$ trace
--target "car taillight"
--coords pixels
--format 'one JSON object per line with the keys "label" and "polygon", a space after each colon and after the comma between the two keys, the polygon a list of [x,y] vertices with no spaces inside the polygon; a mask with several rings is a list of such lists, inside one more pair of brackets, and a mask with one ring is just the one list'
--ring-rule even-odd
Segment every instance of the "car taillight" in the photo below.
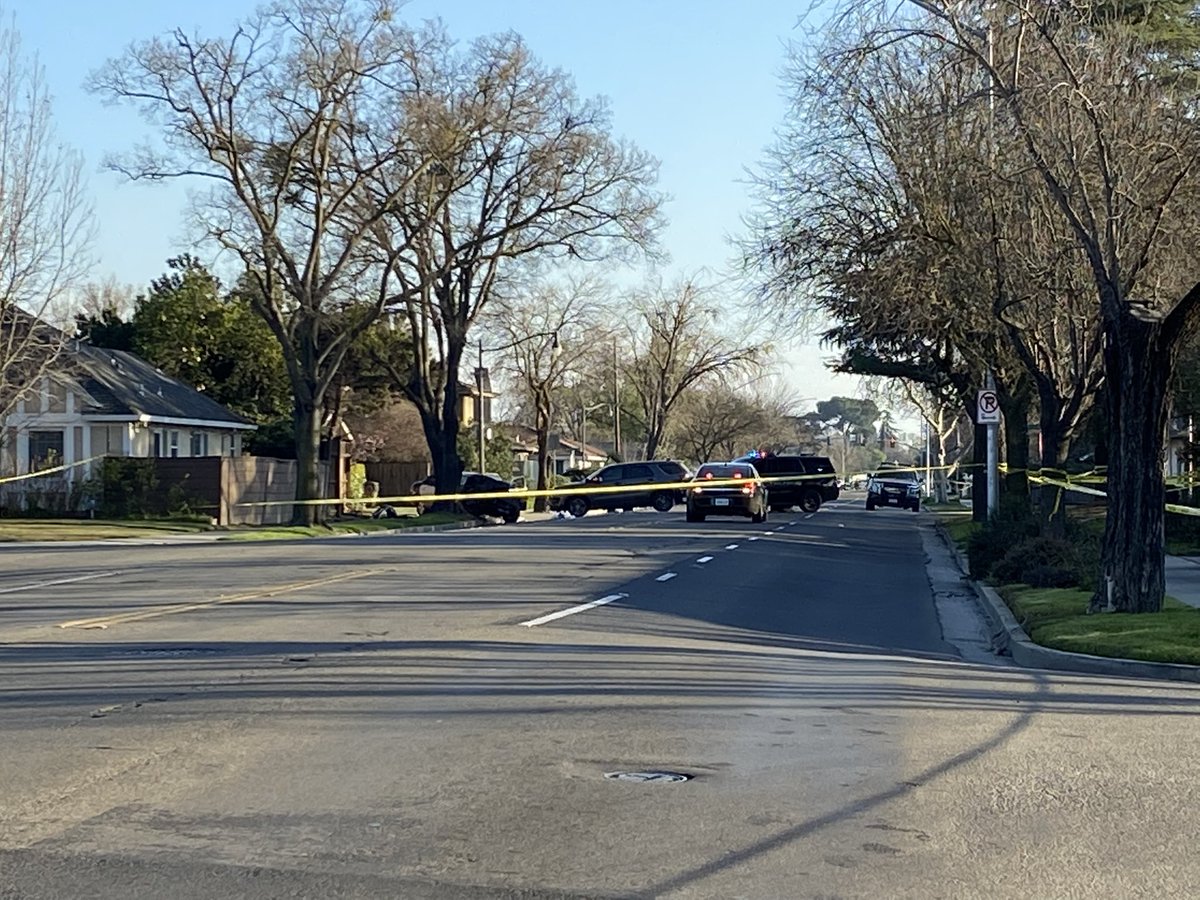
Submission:
{"label": "car taillight", "polygon": [[754,485],[746,485],[741,488],[743,494],[753,494],[755,489]]}
{"label": "car taillight", "polygon": [[698,494],[702,493],[703,488],[699,487],[694,487],[692,490],[693,493]]}

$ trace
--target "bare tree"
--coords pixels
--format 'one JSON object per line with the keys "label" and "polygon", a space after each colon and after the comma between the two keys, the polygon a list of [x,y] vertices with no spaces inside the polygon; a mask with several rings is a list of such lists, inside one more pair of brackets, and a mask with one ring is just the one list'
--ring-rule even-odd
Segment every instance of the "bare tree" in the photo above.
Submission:
{"label": "bare tree", "polygon": [[55,133],[50,99],[41,65],[23,54],[19,34],[11,22],[0,26],[0,422],[5,419],[25,392],[33,389],[52,364],[63,342],[69,294],[85,275],[90,263],[91,208],[84,191],[81,156],[59,143]]}
{"label": "bare tree", "polygon": [[684,394],[669,432],[670,446],[689,461],[698,464],[718,459],[731,460],[750,449],[782,450],[799,441],[792,392],[776,381],[764,377],[746,385],[717,380],[703,382]]}
{"label": "bare tree", "polygon": [[[428,158],[413,142],[406,102],[417,91],[416,70],[421,52],[413,35],[397,23],[390,0],[283,0],[252,15],[227,39],[212,39],[179,31],[136,44],[91,76],[91,88],[111,100],[135,105],[161,130],[161,148],[144,147],[108,164],[132,179],[158,181],[185,177],[210,188],[195,197],[193,215],[202,235],[237,255],[256,284],[252,303],[281,344],[294,397],[299,470],[296,500],[314,499],[319,493],[318,458],[324,400],[351,345],[389,305],[398,302],[387,254],[380,256],[373,236],[384,215],[426,171]],[[315,507],[297,504],[294,519],[313,522]],[[408,247],[403,242],[389,251],[396,255]]]}
{"label": "bare tree", "polygon": [[99,281],[90,281],[84,284],[80,290],[76,305],[76,313],[86,317],[100,317],[107,313],[121,319],[129,319],[135,311],[137,297],[134,287],[120,282],[111,274]]}
{"label": "bare tree", "polygon": [[512,34],[483,38],[462,51],[434,25],[420,35],[421,52],[414,57],[414,80],[421,87],[406,104],[411,118],[424,122],[421,147],[439,164],[397,203],[388,204],[389,213],[375,233],[403,290],[405,301],[396,308],[412,328],[415,354],[411,365],[396,372],[396,380],[420,411],[440,490],[452,490],[458,481],[459,374],[470,331],[505,282],[551,260],[598,260],[650,249],[659,224],[660,195],[653,190],[658,164],[644,152],[611,136],[610,114],[604,101],[579,99],[567,74],[540,64],[520,38]]}
{"label": "bare tree", "polygon": [[[902,27],[901,34],[938,34],[948,45],[972,59],[984,75],[986,90],[1012,127],[994,135],[1020,146],[1086,259],[1092,278],[1092,297],[1103,327],[1109,449],[1109,501],[1102,558],[1102,584],[1092,603],[1093,609],[1138,612],[1160,610],[1165,589],[1163,444],[1168,412],[1168,391],[1180,345],[1200,320],[1200,267],[1193,249],[1200,181],[1200,135],[1194,125],[1194,100],[1176,80],[1156,78],[1154,49],[1133,29],[1097,16],[1092,4],[1045,4],[1022,0],[1003,0],[984,9],[921,1],[928,18],[915,28]],[[885,28],[895,38],[897,25]]]}
{"label": "bare tree", "polygon": [[[537,490],[544,491],[549,487],[550,466],[549,437],[561,390],[569,380],[586,378],[587,363],[594,360],[597,342],[604,339],[604,310],[607,300],[607,287],[596,280],[578,279],[558,284],[544,284],[533,288],[527,298],[498,300],[489,322],[506,347],[506,367],[515,376],[523,396],[533,414],[538,456]],[[540,496],[535,499],[535,510],[546,509],[547,497]]]}
{"label": "bare tree", "polygon": [[707,379],[723,376],[734,377],[756,371],[766,355],[762,342],[744,329],[734,328],[727,332],[720,327],[721,318],[714,290],[700,284],[694,279],[683,279],[670,286],[654,281],[635,298],[636,317],[629,325],[630,342],[635,354],[627,374],[627,380],[638,398],[646,429],[645,457],[652,460],[658,451],[677,405],[689,389]]}

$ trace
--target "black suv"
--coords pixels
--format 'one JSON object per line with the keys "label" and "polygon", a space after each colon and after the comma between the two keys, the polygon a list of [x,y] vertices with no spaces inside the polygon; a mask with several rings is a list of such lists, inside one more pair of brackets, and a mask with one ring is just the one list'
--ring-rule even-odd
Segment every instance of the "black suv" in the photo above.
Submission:
{"label": "black suv", "polygon": [[552,498],[551,508],[565,510],[575,517],[581,517],[591,509],[626,510],[649,506],[660,512],[669,511],[674,505],[683,501],[683,489],[674,486],[687,480],[688,472],[680,462],[668,460],[618,463],[607,465],[572,487],[607,488],[611,490],[574,494],[567,492]]}
{"label": "black suv", "polygon": [[[804,455],[788,456],[764,455],[752,453],[738,458],[735,462],[751,463],[766,482],[772,511],[781,511],[797,506],[809,513],[817,511],[822,503],[836,500],[840,494],[836,472],[829,457]],[[794,481],[786,480],[788,476],[804,476]]]}
{"label": "black suv", "polygon": [[882,469],[871,476],[868,482],[866,504],[866,508],[869,512],[879,506],[893,505],[919,512],[921,501],[920,497],[921,481],[913,469]]}

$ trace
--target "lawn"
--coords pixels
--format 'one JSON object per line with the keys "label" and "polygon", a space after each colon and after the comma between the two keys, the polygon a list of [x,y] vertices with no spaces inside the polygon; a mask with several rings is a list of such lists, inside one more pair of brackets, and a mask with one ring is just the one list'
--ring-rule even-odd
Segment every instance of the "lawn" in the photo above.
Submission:
{"label": "lawn", "polygon": [[418,527],[442,525],[474,520],[473,516],[448,512],[430,512],[420,516],[404,515],[394,518],[357,518],[334,520],[324,525],[304,526],[285,525],[266,527],[248,527],[231,529],[217,539],[223,541],[249,541],[314,537],[325,537],[350,534],[364,534]]}
{"label": "lawn", "polygon": [[91,520],[69,519],[0,519],[0,542],[53,541],[68,541],[167,537],[213,530],[213,526],[206,520]]}
{"label": "lawn", "polygon": [[421,516],[407,515],[389,519],[351,518],[332,521],[326,525],[217,528],[205,520],[172,519],[148,520],[4,519],[0,519],[0,542],[59,541],[79,541],[125,539],[160,539],[204,532],[221,531],[216,540],[247,541],[312,537],[326,537],[343,534],[361,534],[407,528],[440,525],[472,520],[471,516],[452,513],[431,512]]}
{"label": "lawn", "polygon": [[1091,592],[1074,589],[1055,589],[1033,588],[1023,585],[1004,585],[997,589],[1025,630],[1036,643],[1055,649],[1111,657],[1120,657],[1158,662],[1200,664],[1200,611],[1167,597],[1163,612],[1148,614],[1085,614]]}
{"label": "lawn", "polygon": [[[977,527],[972,518],[972,511],[959,506],[956,508],[950,505],[944,505],[931,509],[938,515],[944,529],[959,549],[965,552],[969,538]],[[932,508],[927,504],[926,509]]]}

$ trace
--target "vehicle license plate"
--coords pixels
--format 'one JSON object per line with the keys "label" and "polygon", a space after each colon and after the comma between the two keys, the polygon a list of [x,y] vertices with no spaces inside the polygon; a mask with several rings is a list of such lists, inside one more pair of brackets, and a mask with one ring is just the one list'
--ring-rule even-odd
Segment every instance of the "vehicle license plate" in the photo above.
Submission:
{"label": "vehicle license plate", "polygon": [[717,498],[713,500],[715,506],[727,506],[731,503],[728,498]]}

